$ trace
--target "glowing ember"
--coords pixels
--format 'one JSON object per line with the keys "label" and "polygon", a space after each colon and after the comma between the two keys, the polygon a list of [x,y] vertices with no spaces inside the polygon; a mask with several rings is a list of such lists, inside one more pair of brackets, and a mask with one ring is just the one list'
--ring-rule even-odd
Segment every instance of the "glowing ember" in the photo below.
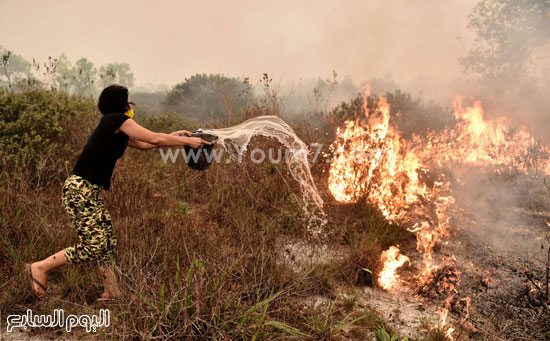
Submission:
{"label": "glowing ember", "polygon": [[391,246],[388,250],[384,251],[381,256],[381,261],[385,264],[380,274],[378,281],[382,288],[389,291],[398,283],[399,276],[396,272],[398,268],[402,266],[407,262],[410,264],[410,259],[406,256],[402,255],[397,247]]}
{"label": "glowing ember", "polygon": [[471,299],[470,297],[467,297],[461,300],[466,302],[466,315],[462,320],[462,322],[464,322],[469,319],[470,315]]}

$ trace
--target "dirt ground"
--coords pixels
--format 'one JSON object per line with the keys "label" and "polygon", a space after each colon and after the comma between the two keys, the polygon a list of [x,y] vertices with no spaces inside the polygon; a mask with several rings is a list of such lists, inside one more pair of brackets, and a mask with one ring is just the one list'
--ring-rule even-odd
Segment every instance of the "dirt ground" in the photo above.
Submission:
{"label": "dirt ground", "polygon": [[[460,200],[461,195],[472,196],[472,189],[455,191],[459,203],[467,203],[456,209],[453,215],[451,237],[441,242],[436,248],[436,256],[441,266],[430,286],[416,289],[414,295],[409,295],[408,302],[419,302],[418,316],[422,316],[425,305],[430,311],[437,304],[441,307],[449,306],[450,312],[447,321],[455,330],[454,339],[475,340],[550,340],[550,300],[546,297],[545,280],[549,243],[546,239],[550,232],[550,191],[539,181],[531,181],[523,176],[516,180],[480,189],[476,200]],[[414,288],[414,274],[418,272],[417,265],[421,263],[420,255],[408,248],[402,252],[410,256],[413,267],[402,270],[402,277],[410,283],[404,283],[404,287]],[[396,327],[408,335],[410,322],[401,317],[402,323],[395,321]],[[407,292],[386,296],[394,301],[394,305],[403,300]],[[385,303],[389,308],[393,304]]]}
{"label": "dirt ground", "polygon": [[[496,186],[481,187],[475,201],[456,200],[466,204],[456,207],[453,213],[451,237],[436,245],[435,256],[440,268],[435,272],[433,282],[423,287],[419,286],[415,276],[421,272],[422,256],[412,244],[403,246],[401,252],[411,258],[411,266],[399,269],[402,282],[391,294],[379,288],[362,287],[348,288],[338,288],[338,292],[354,292],[357,296],[356,310],[369,306],[380,312],[399,335],[422,340],[428,335],[422,324],[428,321],[431,326],[454,330],[451,334],[455,340],[541,340],[550,339],[550,301],[544,299],[544,282],[549,244],[545,239],[550,233],[550,192],[541,182],[533,181],[521,177],[515,181],[500,183]],[[298,271],[303,270],[304,264],[323,264],[340,257],[343,251],[333,248],[315,248],[306,244],[287,241],[282,248],[285,259]],[[327,304],[328,298],[319,296],[306,299],[309,305]],[[472,189],[456,190],[457,197],[472,196]],[[449,311],[444,323],[442,319],[445,306]]]}

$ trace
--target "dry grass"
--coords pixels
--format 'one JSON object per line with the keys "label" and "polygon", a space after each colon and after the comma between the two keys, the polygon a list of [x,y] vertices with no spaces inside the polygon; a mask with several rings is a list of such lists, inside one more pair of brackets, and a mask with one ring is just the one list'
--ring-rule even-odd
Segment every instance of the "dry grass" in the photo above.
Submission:
{"label": "dry grass", "polygon": [[[118,238],[117,263],[126,297],[117,303],[107,305],[113,317],[113,326],[97,332],[99,337],[128,339],[147,338],[214,339],[277,339],[285,336],[290,339],[330,339],[346,337],[365,337],[365,329],[371,333],[379,324],[379,316],[371,311],[349,312],[350,302],[338,301],[334,283],[349,285],[376,285],[373,277],[379,269],[378,258],[382,248],[408,237],[400,228],[386,223],[366,204],[340,205],[333,203],[323,189],[326,181],[320,165],[313,170],[327,203],[330,218],[327,229],[331,234],[330,244],[346,247],[345,258],[299,273],[282,262],[278,241],[282,238],[307,239],[299,200],[301,194],[289,175],[285,165],[261,164],[215,164],[206,172],[192,171],[184,163],[164,164],[157,151],[143,152],[130,149],[117,165],[111,191],[104,193],[106,204],[111,213]],[[25,263],[42,258],[77,242],[77,238],[61,205],[61,185],[75,160],[68,160],[69,164],[58,167],[55,179],[37,187],[27,180],[25,170],[4,166],[0,179],[0,265],[0,302],[3,312],[17,313],[32,309],[35,313],[51,314],[54,309],[61,308],[72,314],[95,313],[104,306],[93,301],[101,294],[101,282],[94,264],[65,267],[50,273],[47,299],[39,302],[31,295],[26,278],[20,271]],[[98,117],[88,115],[86,119],[68,126],[65,143],[78,153]],[[319,294],[334,302],[321,308],[304,305],[304,298]],[[61,330],[34,329],[43,336],[63,335]],[[180,122],[173,129],[189,129]],[[261,139],[252,143],[272,143]],[[308,130],[303,126],[296,130]]]}

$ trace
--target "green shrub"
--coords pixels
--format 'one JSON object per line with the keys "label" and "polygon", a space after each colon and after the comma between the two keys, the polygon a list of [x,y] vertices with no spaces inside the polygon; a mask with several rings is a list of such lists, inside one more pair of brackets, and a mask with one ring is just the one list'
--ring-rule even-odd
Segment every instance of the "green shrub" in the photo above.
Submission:
{"label": "green shrub", "polygon": [[397,333],[390,336],[390,335],[381,325],[375,332],[376,341],[408,341],[407,337],[400,338]]}
{"label": "green shrub", "polygon": [[243,79],[227,77],[219,74],[197,74],[176,85],[168,92],[162,102],[165,110],[174,110],[179,113],[193,118],[200,121],[205,121],[210,119],[223,120],[227,117],[228,113],[239,114],[241,110],[245,108],[252,99],[252,89],[247,78]]}
{"label": "green shrub", "polygon": [[88,122],[90,117],[95,111],[95,107],[91,100],[57,91],[43,90],[35,90],[18,93],[0,90],[0,134],[2,138],[0,144],[0,154],[2,158],[1,168],[3,172],[15,172],[29,176],[31,180],[46,180],[57,173],[60,164],[73,156],[77,149],[82,148],[70,139],[75,135],[66,132],[67,130],[76,129],[81,129],[86,126],[82,121]]}
{"label": "green shrub", "polygon": [[169,132],[179,130],[193,130],[198,128],[198,123],[195,121],[173,111],[166,112],[168,113],[157,115],[147,115],[143,117],[136,115],[135,119],[141,124],[145,127],[153,131],[165,132]]}

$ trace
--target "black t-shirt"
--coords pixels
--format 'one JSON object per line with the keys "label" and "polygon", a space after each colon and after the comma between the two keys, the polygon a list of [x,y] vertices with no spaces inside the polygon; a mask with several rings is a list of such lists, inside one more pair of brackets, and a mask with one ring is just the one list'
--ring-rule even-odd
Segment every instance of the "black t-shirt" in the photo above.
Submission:
{"label": "black t-shirt", "polygon": [[92,183],[100,186],[109,191],[111,177],[118,158],[122,156],[127,147],[129,137],[121,131],[115,134],[115,132],[129,117],[121,113],[111,113],[103,116],[98,125],[89,138],[73,170],[73,174],[77,175],[87,180]]}

